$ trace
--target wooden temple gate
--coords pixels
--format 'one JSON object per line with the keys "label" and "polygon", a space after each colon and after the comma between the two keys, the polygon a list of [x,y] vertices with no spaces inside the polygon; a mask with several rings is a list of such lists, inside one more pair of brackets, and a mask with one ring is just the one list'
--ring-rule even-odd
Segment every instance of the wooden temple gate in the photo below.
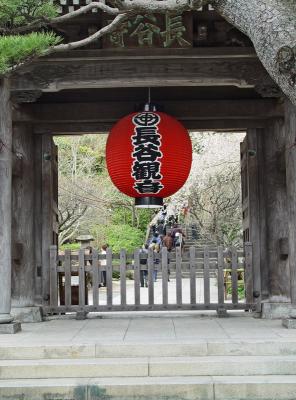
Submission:
{"label": "wooden temple gate", "polygon": [[[258,304],[278,301],[296,304],[296,163],[295,146],[296,110],[275,84],[260,62],[249,39],[222,19],[217,13],[207,6],[196,12],[176,16],[179,36],[172,35],[171,22],[167,16],[155,16],[153,20],[159,34],[145,38],[139,34],[139,28],[131,24],[127,32],[118,32],[86,48],[41,58],[14,72],[10,79],[0,81],[0,140],[6,147],[0,146],[0,220],[2,231],[0,238],[0,265],[3,278],[0,284],[0,318],[9,314],[11,298],[13,307],[50,306],[50,247],[57,244],[56,171],[57,164],[53,135],[79,135],[85,133],[106,133],[117,120],[134,110],[138,110],[147,99],[148,87],[151,87],[152,100],[191,130],[246,131],[246,141],[242,148],[242,164],[244,192],[244,227],[246,240],[253,243],[253,296]],[[63,24],[64,41],[71,41],[84,37],[96,27],[103,26],[105,16],[101,13],[92,13]],[[82,1],[62,0],[61,12],[67,12],[68,7],[80,7]],[[12,144],[12,153],[4,150]]]}

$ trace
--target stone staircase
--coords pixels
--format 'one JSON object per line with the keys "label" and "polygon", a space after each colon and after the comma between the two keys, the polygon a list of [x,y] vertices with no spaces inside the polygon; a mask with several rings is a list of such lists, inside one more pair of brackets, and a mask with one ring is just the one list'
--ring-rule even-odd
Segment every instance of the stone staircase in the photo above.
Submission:
{"label": "stone staircase", "polygon": [[1,347],[0,352],[0,399],[11,400],[158,400],[194,400],[296,400],[296,340],[274,341],[255,340],[217,340],[178,343],[165,341],[156,343],[117,343],[83,344],[67,346],[52,345],[32,347]]}
{"label": "stone staircase", "polygon": [[[206,240],[202,238],[197,240],[192,237],[192,230],[190,226],[178,224],[178,227],[182,228],[183,232],[186,234],[185,245],[183,251],[183,257],[184,261],[182,263],[183,268],[182,277],[185,278],[189,278],[189,261],[188,263],[189,255],[189,251],[190,247],[195,247],[197,251],[202,251],[206,245],[211,253],[217,251],[217,245],[212,241]],[[170,266],[175,268],[175,262],[176,258],[175,254],[175,250],[173,249],[170,255]],[[203,271],[197,270],[196,274],[196,278],[203,278]],[[216,272],[212,270],[210,272],[210,278],[216,278]],[[175,273],[172,269],[170,278],[175,279]],[[152,231],[149,232],[148,238],[148,242],[150,242],[152,235]],[[158,277],[161,278],[161,270],[158,274]]]}

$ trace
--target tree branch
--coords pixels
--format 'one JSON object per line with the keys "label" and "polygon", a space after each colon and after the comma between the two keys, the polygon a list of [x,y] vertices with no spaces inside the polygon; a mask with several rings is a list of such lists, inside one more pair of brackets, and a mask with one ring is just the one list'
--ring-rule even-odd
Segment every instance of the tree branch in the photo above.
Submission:
{"label": "tree branch", "polygon": [[119,14],[120,10],[117,8],[111,7],[101,2],[93,2],[89,4],[80,8],[79,9],[66,14],[59,17],[57,17],[51,20],[50,23],[55,24],[57,24],[68,21],[73,18],[80,16],[89,12],[93,10],[94,9],[101,10],[101,11],[115,16]]}
{"label": "tree branch", "polygon": [[119,25],[127,19],[128,15],[126,14],[118,14],[110,24],[102,28],[98,31],[92,35],[82,40],[65,44],[61,44],[53,47],[46,51],[43,55],[47,55],[56,52],[71,50],[82,47],[86,46],[97,40],[103,36],[114,31]]}
{"label": "tree branch", "polygon": [[200,8],[203,5],[208,3],[208,0],[149,0],[151,1],[143,0],[123,0],[122,3],[122,9],[126,11],[130,11],[142,13],[152,13],[177,12],[175,13],[181,12],[188,11]]}

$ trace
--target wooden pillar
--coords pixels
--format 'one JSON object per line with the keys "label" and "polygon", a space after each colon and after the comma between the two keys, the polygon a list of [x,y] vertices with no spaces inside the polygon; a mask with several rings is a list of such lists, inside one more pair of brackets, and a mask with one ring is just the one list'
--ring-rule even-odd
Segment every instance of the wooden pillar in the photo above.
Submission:
{"label": "wooden pillar", "polygon": [[260,246],[259,250],[260,252],[260,261],[261,283],[261,300],[263,301],[269,298],[269,287],[267,253],[267,228],[266,210],[265,183],[264,160],[264,152],[263,145],[265,130],[263,129],[256,129],[257,143],[256,158],[257,156],[257,165],[258,193],[259,211],[258,218],[259,216]]}
{"label": "wooden pillar", "polygon": [[11,211],[12,177],[12,122],[9,83],[8,79],[0,79],[0,278],[0,323],[12,322],[12,318],[10,314],[11,310]]}
{"label": "wooden pillar", "polygon": [[34,157],[35,167],[35,184],[34,203],[35,207],[34,211],[35,217],[34,224],[34,228],[35,256],[36,269],[35,282],[35,298],[36,304],[42,305],[43,301],[42,280],[42,157],[42,135],[35,135],[35,153]]}
{"label": "wooden pillar", "polygon": [[264,159],[263,178],[266,206],[266,258],[268,269],[269,302],[290,302],[290,278],[288,258],[285,247],[288,236],[288,221],[287,204],[286,181],[285,154],[285,127],[283,119],[277,119],[270,122],[264,133],[263,144]]}
{"label": "wooden pillar", "polygon": [[287,100],[286,105],[286,115],[285,119],[286,131],[286,166],[287,188],[288,222],[289,263],[291,288],[291,301],[294,306],[296,306],[296,107],[294,106]]}
{"label": "wooden pillar", "polygon": [[35,289],[35,254],[34,231],[34,192],[35,188],[34,169],[34,139],[31,126],[22,124],[14,124],[13,129],[13,150],[14,154],[12,186],[12,246],[13,250],[12,255],[12,307],[29,307],[34,305]]}
{"label": "wooden pillar", "polygon": [[42,143],[41,162],[42,166],[41,171],[42,176],[41,181],[42,181],[41,192],[41,205],[42,213],[41,217],[42,235],[42,241],[41,245],[42,249],[42,293],[43,303],[48,304],[50,292],[50,274],[49,276],[50,260],[49,253],[51,245],[58,245],[57,237],[58,227],[57,214],[58,216],[57,205],[58,201],[57,199],[58,191],[57,186],[58,182],[57,159],[57,150],[51,135],[42,135]]}
{"label": "wooden pillar", "polygon": [[262,212],[264,212],[264,206],[262,207],[260,196],[260,192],[259,171],[262,160],[259,136],[262,130],[258,129],[248,129],[246,139],[246,146],[247,180],[247,205],[244,216],[248,226],[248,232],[249,236],[248,241],[251,241],[253,245],[253,284],[255,301],[258,303],[258,311],[260,311],[260,304],[262,297],[262,285],[266,283],[262,278],[262,274],[264,262],[261,256],[262,246],[264,239],[261,234],[261,226],[264,219]]}

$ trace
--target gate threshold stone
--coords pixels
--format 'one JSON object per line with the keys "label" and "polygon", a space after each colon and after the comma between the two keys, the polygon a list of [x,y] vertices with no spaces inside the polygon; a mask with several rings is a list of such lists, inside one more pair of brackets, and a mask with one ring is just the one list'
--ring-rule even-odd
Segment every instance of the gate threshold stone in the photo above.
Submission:
{"label": "gate threshold stone", "polygon": [[296,329],[296,318],[287,318],[282,321],[282,324],[285,328],[290,329]]}
{"label": "gate threshold stone", "polygon": [[10,322],[12,323],[4,324],[0,324],[0,334],[15,334],[21,331],[21,323],[19,322]]}
{"label": "gate threshold stone", "polygon": [[42,308],[37,306],[34,306],[30,307],[12,307],[11,311],[11,315],[15,318],[14,319],[23,323],[34,323],[41,322],[43,321]]}

